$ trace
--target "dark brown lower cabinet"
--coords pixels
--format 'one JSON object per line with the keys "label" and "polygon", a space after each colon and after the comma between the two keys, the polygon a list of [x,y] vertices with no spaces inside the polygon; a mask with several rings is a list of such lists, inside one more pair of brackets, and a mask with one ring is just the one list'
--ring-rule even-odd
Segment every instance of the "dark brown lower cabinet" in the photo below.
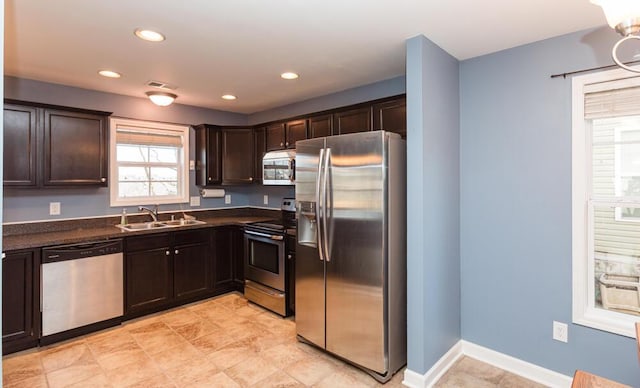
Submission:
{"label": "dark brown lower cabinet", "polygon": [[233,227],[219,227],[214,230],[214,234],[212,246],[213,248],[215,259],[214,275],[213,276],[214,282],[213,286],[214,290],[222,292],[229,291],[234,289],[234,271],[232,258],[233,256]]}
{"label": "dark brown lower cabinet", "polygon": [[174,268],[174,297],[177,299],[184,299],[194,297],[205,294],[210,290],[210,280],[211,266],[209,236],[210,232],[209,228],[204,230],[176,232],[174,236],[174,248],[173,252]]}
{"label": "dark brown lower cabinet", "polygon": [[172,259],[170,241],[170,234],[164,234],[130,237],[125,240],[125,272],[125,316],[159,308],[169,303],[172,299],[173,295]]}
{"label": "dark brown lower cabinet", "polygon": [[214,295],[211,284],[213,257],[211,250],[210,238],[212,229],[204,229],[189,230],[143,236],[134,236],[126,239],[125,251],[126,279],[125,315],[131,317],[157,311],[201,298]]}
{"label": "dark brown lower cabinet", "polygon": [[218,292],[225,292],[234,290],[243,291],[244,287],[244,234],[243,229],[239,227],[227,226],[216,228],[214,232],[213,247],[215,258],[214,281],[214,289]]}
{"label": "dark brown lower cabinet", "polygon": [[242,292],[244,291],[244,282],[245,278],[244,271],[244,232],[243,228],[234,227],[232,228],[233,244],[233,255],[232,257],[234,269],[233,271],[234,275],[234,282],[237,289]]}
{"label": "dark brown lower cabinet", "polygon": [[39,299],[39,283],[40,259],[39,250],[9,251],[2,262],[2,342],[3,355],[37,346],[40,328]]}

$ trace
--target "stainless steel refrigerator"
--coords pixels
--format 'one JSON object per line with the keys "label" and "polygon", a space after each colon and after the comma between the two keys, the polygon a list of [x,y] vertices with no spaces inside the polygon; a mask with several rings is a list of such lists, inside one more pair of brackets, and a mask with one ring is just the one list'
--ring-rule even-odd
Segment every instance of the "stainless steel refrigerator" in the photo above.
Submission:
{"label": "stainless steel refrigerator", "polygon": [[380,131],[374,131],[298,141],[296,145],[296,175],[295,188],[298,222],[296,257],[296,323],[298,338],[314,345],[367,371],[379,381],[386,381],[406,363],[406,171],[405,142],[397,134]]}

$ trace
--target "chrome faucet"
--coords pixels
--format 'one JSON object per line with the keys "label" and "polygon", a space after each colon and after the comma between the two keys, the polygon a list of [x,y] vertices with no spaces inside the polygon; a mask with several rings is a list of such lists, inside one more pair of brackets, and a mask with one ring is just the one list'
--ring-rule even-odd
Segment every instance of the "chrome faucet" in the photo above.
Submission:
{"label": "chrome faucet", "polygon": [[158,220],[158,205],[154,205],[153,209],[149,208],[150,207],[140,206],[138,207],[138,211],[143,211],[148,213],[151,217],[154,222],[157,222]]}

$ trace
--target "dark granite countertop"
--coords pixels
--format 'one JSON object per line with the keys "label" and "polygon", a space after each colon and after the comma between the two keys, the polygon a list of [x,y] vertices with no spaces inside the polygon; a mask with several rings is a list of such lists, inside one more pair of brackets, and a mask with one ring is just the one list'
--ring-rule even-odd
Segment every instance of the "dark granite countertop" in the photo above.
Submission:
{"label": "dark granite countertop", "polygon": [[[197,212],[188,212],[199,220],[204,221],[205,224],[135,231],[125,231],[115,226],[120,220],[116,217],[103,217],[99,218],[5,225],[3,229],[2,252],[17,250],[111,239],[122,238],[130,236],[214,227],[219,226],[241,225],[252,222],[266,221],[280,216],[280,211],[265,209],[239,208],[241,209],[228,209]],[[148,221],[148,217],[135,215],[128,218],[129,222]],[[160,214],[160,220],[170,220],[171,213]],[[175,213],[176,218],[180,218],[181,213]]]}

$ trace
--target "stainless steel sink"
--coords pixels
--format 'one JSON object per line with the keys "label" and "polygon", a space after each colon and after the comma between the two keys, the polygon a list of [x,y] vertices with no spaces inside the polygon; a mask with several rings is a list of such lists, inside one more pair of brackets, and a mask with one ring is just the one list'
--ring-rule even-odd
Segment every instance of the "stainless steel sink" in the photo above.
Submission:
{"label": "stainless steel sink", "polygon": [[159,228],[176,227],[205,224],[205,222],[203,221],[191,219],[178,219],[180,220],[162,221],[143,222],[137,223],[133,223],[122,225],[116,225],[117,227],[126,231],[135,231],[155,229]]}
{"label": "stainless steel sink", "polygon": [[153,221],[155,222],[149,222],[133,223],[122,225],[115,225],[123,230],[130,231],[147,230],[151,229],[164,228],[169,226],[163,223]]}
{"label": "stainless steel sink", "polygon": [[180,226],[196,225],[205,224],[205,222],[203,221],[191,219],[178,219],[180,220],[162,221],[160,223],[173,227]]}

